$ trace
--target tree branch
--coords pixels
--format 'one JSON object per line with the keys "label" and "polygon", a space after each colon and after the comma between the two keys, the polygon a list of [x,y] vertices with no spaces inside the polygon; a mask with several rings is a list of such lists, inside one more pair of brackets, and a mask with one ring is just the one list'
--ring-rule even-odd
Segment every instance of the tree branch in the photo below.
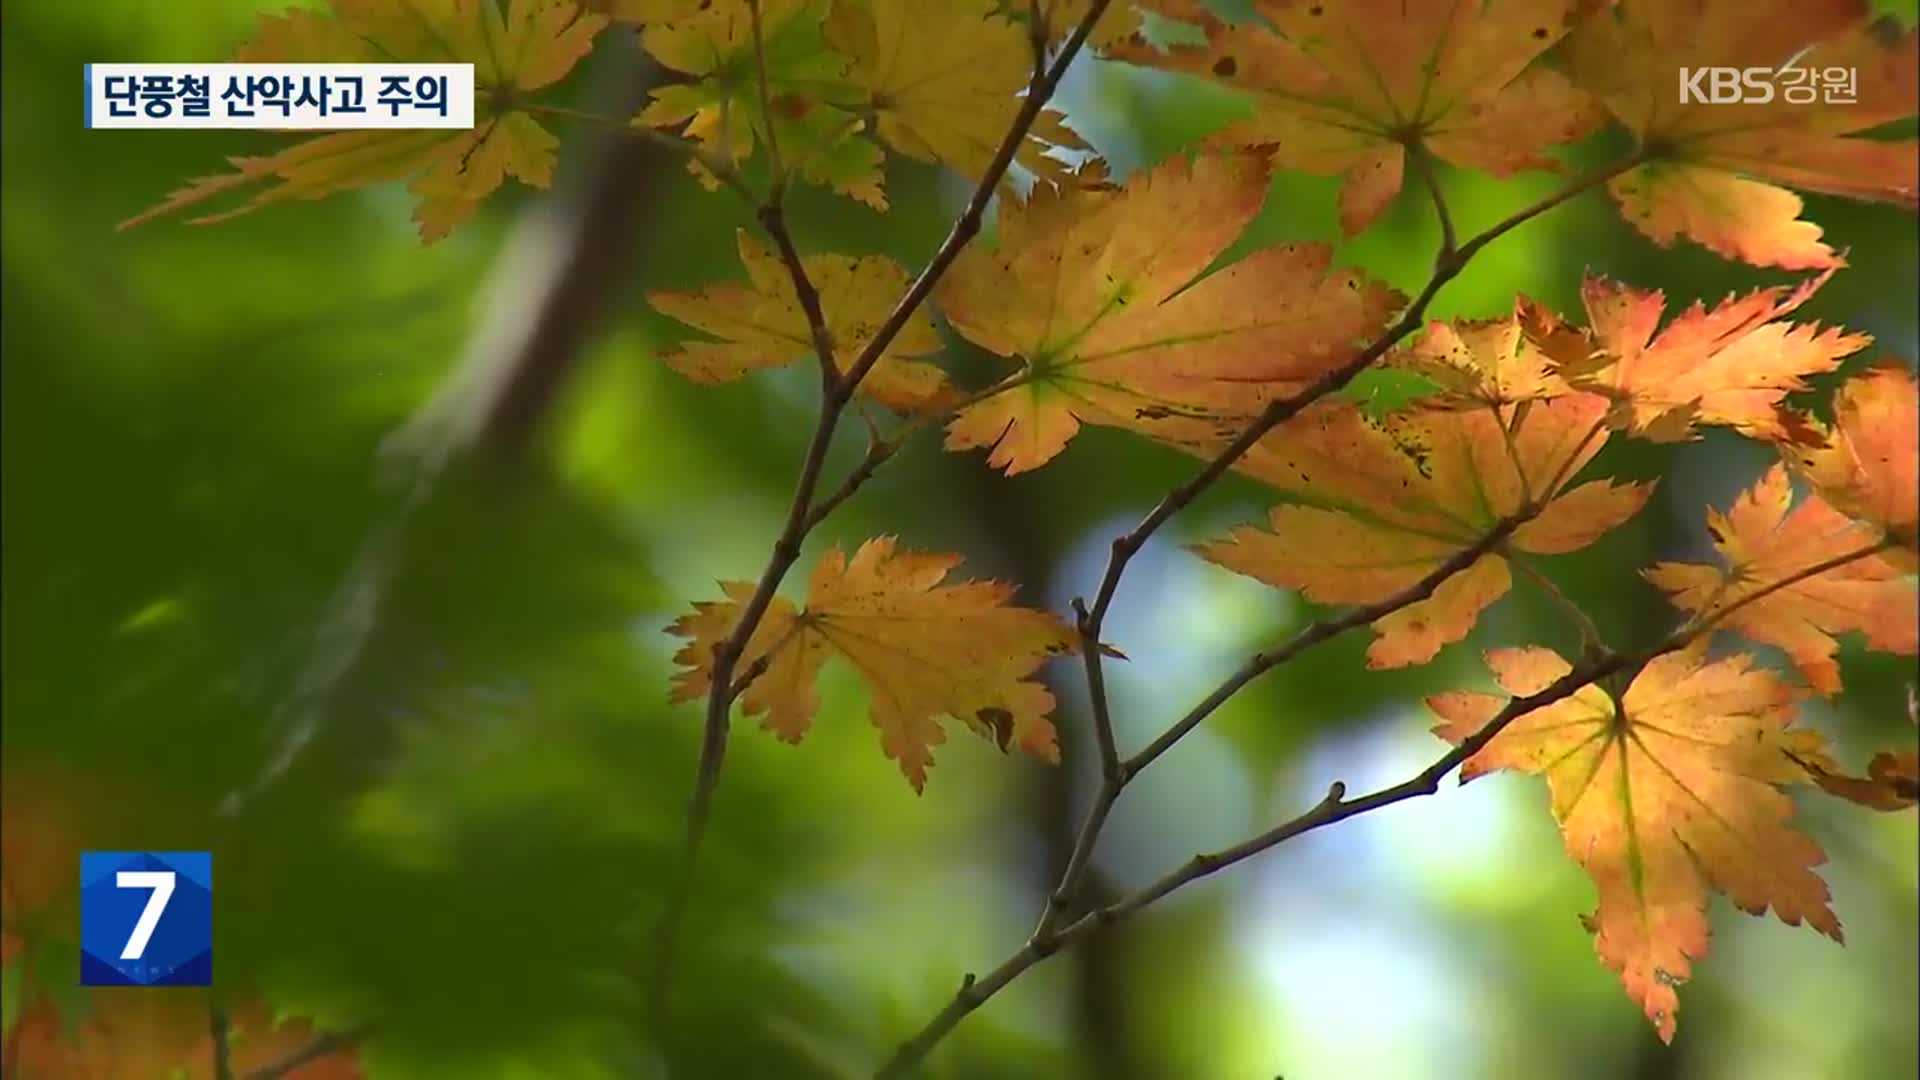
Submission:
{"label": "tree branch", "polygon": [[1225,869],[1305,832],[1413,797],[1437,792],[1440,777],[1482,747],[1518,716],[1568,696],[1587,683],[1633,664],[1635,657],[1614,656],[1579,667],[1536,695],[1514,700],[1481,731],[1416,776],[1400,784],[1351,801],[1345,799],[1345,784],[1336,780],[1319,803],[1296,818],[1221,852],[1197,855],[1177,869],[1122,899],[1086,914],[1044,939],[1036,935],[985,976],[966,975],[960,990],[914,1037],[903,1043],[875,1075],[875,1080],[892,1080],[918,1064],[937,1043],[962,1020],[1031,967],[1102,926],[1113,925],[1184,886]]}
{"label": "tree branch", "polygon": [[[903,1043],[875,1075],[880,1080],[899,1076],[919,1062],[958,1023],[1031,967],[1098,928],[1118,922],[1187,885],[1236,865],[1299,835],[1406,800],[1438,793],[1440,780],[1485,747],[1518,718],[1566,698],[1598,680],[1642,667],[1656,657],[1680,650],[1705,635],[1734,611],[1806,580],[1882,552],[1891,542],[1883,540],[1803,568],[1743,597],[1728,606],[1682,624],[1652,646],[1635,653],[1600,651],[1572,667],[1566,674],[1534,694],[1513,698],[1485,725],[1412,778],[1357,798],[1347,800],[1345,782],[1334,781],[1321,801],[1301,815],[1228,848],[1192,857],[1187,863],[1116,902],[1087,913],[1053,934],[1036,934],[986,976],[965,975],[960,991],[914,1037]],[[1275,654],[1299,652],[1292,641]],[[1512,520],[1502,523],[1508,533],[1521,522]],[[1428,593],[1439,583],[1423,581]],[[1352,612],[1339,621],[1357,620]],[[1228,697],[1217,692],[1208,701]]]}
{"label": "tree branch", "polygon": [[1029,130],[1111,0],[1095,0],[1049,68],[1037,70],[1012,124],[949,234],[845,373],[827,381],[821,406],[783,526],[767,564],[732,633],[715,649],[700,758],[688,807],[685,852],[679,881],[656,932],[656,975],[653,992],[655,1008],[664,1018],[671,981],[673,941],[690,897],[693,874],[724,760],[737,664],[784,577],[798,558],[805,535],[816,521],[811,511],[824,461],[840,416],[860,383],[880,359],[968,242],[978,233],[986,209]]}
{"label": "tree branch", "polygon": [[1336,783],[1320,806],[1280,830],[1255,838],[1267,842],[1246,852],[1201,856],[1150,889],[1084,916],[1064,929],[1055,929],[1071,907],[1105,823],[1125,784],[1260,674],[1324,640],[1430,596],[1441,583],[1502,543],[1520,523],[1539,511],[1529,502],[1522,515],[1502,520],[1490,533],[1402,593],[1307,628],[1280,649],[1257,655],[1138,755],[1109,767],[1105,749],[1112,739],[1110,720],[1103,725],[1104,683],[1097,656],[1103,624],[1130,560],[1156,532],[1221,477],[1267,433],[1326,395],[1338,391],[1422,324],[1427,308],[1442,286],[1459,275],[1473,256],[1498,236],[1639,164],[1639,151],[1579,179],[1456,246],[1451,216],[1430,164],[1421,168],[1442,225],[1443,240],[1427,283],[1396,322],[1347,363],[1325,375],[1298,394],[1274,402],[1187,481],[1167,494],[1134,529],[1113,540],[1109,559],[1091,607],[1076,599],[1077,627],[1090,658],[1085,668],[1095,708],[1096,738],[1102,740],[1103,781],[1081,829],[1061,883],[1050,895],[1037,927],[1020,950],[983,978],[968,974],[960,991],[920,1032],[898,1049],[875,1076],[894,1077],[916,1064],[957,1023],[1023,971],[1095,926],[1112,921],[1179,887],[1302,832],[1365,810],[1345,810],[1348,806],[1373,808],[1372,797],[1343,803],[1344,785]]}

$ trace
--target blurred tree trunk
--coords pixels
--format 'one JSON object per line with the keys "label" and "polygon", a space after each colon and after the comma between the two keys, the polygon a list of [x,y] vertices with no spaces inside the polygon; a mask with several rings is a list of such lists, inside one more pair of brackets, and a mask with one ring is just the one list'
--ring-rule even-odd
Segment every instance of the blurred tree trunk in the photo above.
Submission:
{"label": "blurred tree trunk", "polygon": [[[277,783],[304,758],[348,762],[351,771],[364,774],[383,765],[394,743],[393,719],[356,693],[377,653],[399,650],[391,635],[404,632],[391,609],[409,558],[409,538],[445,480],[462,489],[459,466],[470,459],[503,466],[522,461],[560,390],[614,307],[613,302],[640,261],[643,231],[660,171],[673,164],[657,146],[617,131],[596,131],[561,166],[557,192],[536,201],[517,224],[494,264],[489,299],[460,362],[437,393],[383,446],[378,480],[393,487],[396,504],[370,522],[360,549],[323,610],[292,688],[274,710],[271,755],[259,775],[227,797],[226,810],[236,812]],[[628,115],[642,104],[660,72],[632,35],[615,37],[596,75],[599,112]],[[334,775],[310,762],[300,766],[306,774]]]}

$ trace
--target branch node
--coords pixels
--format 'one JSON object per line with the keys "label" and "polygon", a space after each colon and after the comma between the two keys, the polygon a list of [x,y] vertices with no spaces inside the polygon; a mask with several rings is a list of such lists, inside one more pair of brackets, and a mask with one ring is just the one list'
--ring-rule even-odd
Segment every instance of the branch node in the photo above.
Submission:
{"label": "branch node", "polygon": [[1324,805],[1331,807],[1336,807],[1342,803],[1346,794],[1346,786],[1343,781],[1335,780],[1330,785],[1323,801]]}
{"label": "branch node", "polygon": [[1058,937],[1050,930],[1035,934],[1029,941],[1028,946],[1038,959],[1044,959],[1051,956],[1059,946]]}

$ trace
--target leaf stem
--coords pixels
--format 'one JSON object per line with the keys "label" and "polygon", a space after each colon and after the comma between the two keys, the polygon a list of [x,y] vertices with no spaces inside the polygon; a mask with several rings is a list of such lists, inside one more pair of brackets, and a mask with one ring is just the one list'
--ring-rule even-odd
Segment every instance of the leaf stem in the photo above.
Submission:
{"label": "leaf stem", "polygon": [[1456,230],[1430,153],[1420,139],[1409,139],[1405,146],[1405,153],[1410,158],[1431,196],[1442,235],[1441,254],[1443,258],[1450,256],[1458,250]]}
{"label": "leaf stem", "polygon": [[1562,610],[1575,625],[1579,633],[1584,651],[1604,650],[1606,646],[1598,626],[1587,612],[1570,597],[1547,575],[1543,573],[1528,560],[1520,557],[1516,553],[1508,552],[1508,561],[1540,588],[1556,606]]}
{"label": "leaf stem", "polygon": [[747,0],[751,29],[756,76],[756,89],[764,126],[763,134],[766,142],[771,179],[767,206],[776,207],[783,201],[786,179],[774,128],[774,116],[771,105],[763,35],[763,21],[760,0]]}

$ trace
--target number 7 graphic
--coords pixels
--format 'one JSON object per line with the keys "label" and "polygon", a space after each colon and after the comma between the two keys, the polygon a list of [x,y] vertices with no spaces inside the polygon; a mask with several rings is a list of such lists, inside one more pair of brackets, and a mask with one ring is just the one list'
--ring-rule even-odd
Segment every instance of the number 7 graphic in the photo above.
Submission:
{"label": "number 7 graphic", "polygon": [[137,960],[142,957],[174,891],[176,876],[173,871],[139,871],[123,870],[116,873],[116,885],[120,888],[148,888],[153,890],[134,926],[127,942],[120,954],[121,960]]}
{"label": "number 7 graphic", "polygon": [[80,860],[80,984],[88,986],[209,986],[212,979],[212,863],[210,851],[175,850],[171,851],[83,851]]}

